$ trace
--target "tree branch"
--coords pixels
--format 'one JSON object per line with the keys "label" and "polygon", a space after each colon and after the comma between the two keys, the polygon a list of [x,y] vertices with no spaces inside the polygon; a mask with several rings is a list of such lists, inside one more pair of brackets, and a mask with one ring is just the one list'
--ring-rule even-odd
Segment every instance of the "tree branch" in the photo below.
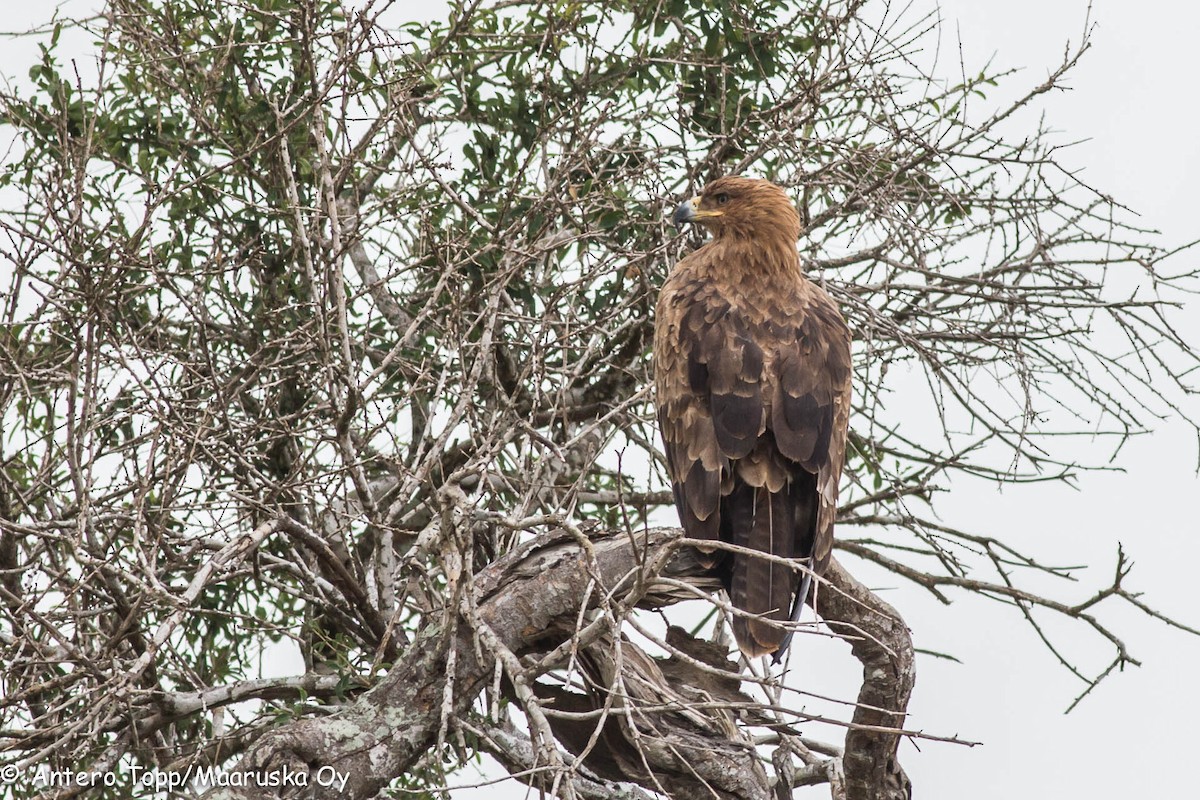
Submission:
{"label": "tree branch", "polygon": [[817,604],[819,613],[832,630],[849,640],[854,655],[863,665],[863,681],[851,727],[847,732],[844,760],[846,800],[911,800],[911,784],[897,760],[897,750],[909,700],[915,681],[914,654],[910,631],[898,612],[850,575],[834,558],[827,569]]}
{"label": "tree branch", "polygon": [[[299,720],[267,735],[250,750],[232,772],[261,772],[285,769],[306,773],[327,765],[350,777],[339,798],[370,797],[415,765],[435,740],[440,721],[448,642],[441,622],[426,623],[388,675],[354,704],[329,717]],[[610,535],[595,540],[587,550],[572,536],[543,537],[494,563],[474,577],[476,615],[508,649],[518,654],[529,652],[549,632],[573,623],[592,578],[607,591],[623,585],[622,595],[631,588],[640,563],[657,561],[665,549],[674,549],[681,533],[673,529],[654,529],[636,536]],[[468,626],[461,624],[453,645],[457,651],[452,713],[463,715],[493,676],[494,658],[478,647]],[[207,799],[262,797],[259,787],[219,787],[204,795]],[[677,578],[701,572],[697,561],[679,556],[664,570]]]}
{"label": "tree branch", "polygon": [[[578,624],[583,598],[605,596],[618,603],[637,590],[641,606],[661,607],[680,600],[676,582],[712,583],[689,548],[680,548],[681,531],[660,528],[633,535],[609,533],[584,541],[571,534],[543,536],[479,572],[474,581],[474,615],[502,647],[517,655],[549,652]],[[316,789],[341,798],[371,797],[416,765],[435,741],[441,718],[449,641],[442,622],[428,622],[387,676],[351,705],[326,718],[298,720],[261,738],[231,772],[260,773],[285,769],[308,774],[328,766],[349,777],[342,791]],[[736,738],[731,716],[689,707],[691,682],[666,679],[663,666],[625,640],[618,649],[607,636],[586,651],[592,687],[618,693],[618,709],[604,736],[636,743],[642,773],[665,786],[687,787],[713,797],[770,797],[771,789],[753,747]],[[864,667],[864,683],[847,740],[846,772],[847,800],[907,798],[909,784],[894,757],[913,679],[913,655],[907,629],[896,613],[834,562],[819,606],[834,630],[846,636]],[[451,713],[461,720],[494,676],[495,658],[464,616],[453,639],[455,675]],[[261,787],[217,787],[204,796],[210,800],[261,797]],[[644,565],[667,560],[660,576],[643,573]],[[685,754],[701,748],[714,757],[703,764]],[[637,706],[672,706],[660,716],[648,715]],[[562,763],[575,764],[573,756],[562,752]],[[555,737],[563,738],[565,728],[555,723]],[[529,769],[547,768],[543,761],[530,763]],[[576,780],[571,791],[583,790]]]}

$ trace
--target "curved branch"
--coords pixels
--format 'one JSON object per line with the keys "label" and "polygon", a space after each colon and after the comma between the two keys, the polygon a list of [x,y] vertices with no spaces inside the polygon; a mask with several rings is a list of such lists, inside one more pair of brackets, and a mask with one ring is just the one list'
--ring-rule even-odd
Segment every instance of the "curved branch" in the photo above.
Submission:
{"label": "curved branch", "polygon": [[[231,772],[259,774],[287,770],[294,774],[312,774],[311,786],[320,767],[330,767],[348,778],[342,791],[316,789],[340,798],[371,798],[395,778],[411,770],[435,742],[443,712],[443,692],[449,643],[442,622],[427,622],[389,674],[353,704],[328,717],[298,720],[261,738]],[[673,602],[669,589],[659,597],[653,584],[640,586],[636,580],[642,564],[659,562],[677,548],[682,533],[675,529],[655,529],[633,535],[605,535],[584,545],[571,535],[544,536],[482,570],[474,579],[475,613],[506,648],[521,655],[542,646],[545,633],[573,623],[592,580],[619,597],[643,588],[658,606]],[[469,624],[461,624],[454,639],[456,672],[452,706],[445,710],[456,716],[464,715],[494,675],[495,659],[476,643]],[[247,786],[218,786],[204,795],[208,800],[263,797],[262,790],[254,780]],[[699,577],[704,572],[696,560],[680,552],[662,572],[676,578]]]}
{"label": "curved branch", "polygon": [[820,614],[831,629],[850,641],[854,655],[863,665],[863,680],[851,726],[847,733],[843,761],[845,776],[846,800],[911,800],[911,784],[897,760],[897,750],[909,700],[915,681],[914,653],[910,631],[897,611],[850,575],[835,557],[827,569],[817,605]]}
{"label": "curved branch", "polygon": [[[301,719],[272,732],[253,745],[232,772],[310,774],[316,797],[371,798],[395,778],[413,770],[435,741],[445,713],[462,720],[495,673],[495,658],[472,629],[486,625],[488,635],[514,655],[546,653],[561,643],[562,631],[575,628],[585,598],[603,594],[618,602],[636,601],[639,606],[661,607],[679,601],[678,581],[710,585],[711,579],[688,548],[680,548],[681,530],[658,528],[635,534],[606,533],[585,541],[571,533],[543,536],[481,571],[474,579],[474,611],[458,625],[452,643],[441,621],[429,621],[385,678],[353,704],[328,717]],[[906,627],[894,610],[833,562],[819,607],[833,629],[847,637],[864,668],[864,683],[847,741],[845,767],[848,800],[908,798],[908,782],[894,757],[913,679],[913,652]],[[710,753],[725,745],[726,756],[719,769],[705,770],[701,779],[718,797],[768,796],[767,777],[750,748],[740,756],[718,730],[700,727],[695,735],[708,737]],[[204,796],[210,800],[264,796],[254,780],[248,786],[218,786]],[[313,784],[322,766],[347,777],[346,786],[325,790]],[[444,702],[446,663],[454,663],[454,690],[449,705]],[[645,566],[666,563],[658,575]],[[456,651],[452,660],[447,659],[450,644]]]}

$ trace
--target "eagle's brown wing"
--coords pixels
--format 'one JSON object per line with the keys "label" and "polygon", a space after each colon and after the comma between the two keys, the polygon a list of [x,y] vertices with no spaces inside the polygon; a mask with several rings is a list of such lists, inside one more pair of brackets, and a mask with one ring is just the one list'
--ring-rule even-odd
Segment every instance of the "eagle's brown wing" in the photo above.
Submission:
{"label": "eagle's brown wing", "polygon": [[[685,532],[692,538],[724,541],[784,558],[810,558],[818,574],[829,560],[850,401],[850,347],[848,330],[829,296],[805,279],[768,297],[729,297],[730,290],[691,274],[683,262],[662,289],[656,319],[655,354],[658,413],[675,500]],[[786,630],[766,620],[786,621],[804,597],[796,598],[800,576],[786,564],[745,556],[713,553],[711,563],[721,568],[734,606],[761,619],[739,615],[733,625],[741,649],[752,656],[773,652],[786,642]]]}

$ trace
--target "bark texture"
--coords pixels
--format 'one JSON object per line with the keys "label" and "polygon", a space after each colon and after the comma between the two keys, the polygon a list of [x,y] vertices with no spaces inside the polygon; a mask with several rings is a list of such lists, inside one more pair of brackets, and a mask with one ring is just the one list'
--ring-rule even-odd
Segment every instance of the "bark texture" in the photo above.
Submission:
{"label": "bark texture", "polygon": [[847,733],[843,762],[847,800],[908,800],[912,797],[911,783],[897,760],[897,752],[908,703],[915,681],[914,653],[909,629],[897,611],[849,574],[837,560],[833,559],[825,574],[828,581],[819,597],[818,611],[829,627],[850,641],[854,656],[863,664],[863,681],[852,721],[854,726]]}
{"label": "bark texture", "polygon": [[[413,767],[437,741],[446,716],[467,716],[478,695],[496,676],[496,649],[535,660],[562,644],[581,618],[581,602],[606,595],[609,602],[661,607],[685,597],[676,580],[712,589],[714,582],[689,548],[679,548],[680,530],[654,529],[634,535],[603,534],[586,541],[568,534],[541,537],[475,575],[473,602],[463,604],[463,614],[452,638],[443,624],[426,625],[385,678],[350,705],[328,717],[299,719],[260,738],[232,772],[259,774],[287,772],[308,775],[305,787],[223,786],[204,794],[208,800],[263,797],[370,798]],[[688,704],[706,698],[736,702],[737,680],[690,679],[678,663],[650,658],[627,642],[616,661],[595,654],[613,653],[610,630],[579,641],[584,670],[600,686],[623,686],[617,712],[603,729],[600,745],[586,755],[575,786],[557,785],[562,796],[598,796],[596,787],[623,778],[676,797],[765,798],[780,795],[729,710],[692,709]],[[895,760],[897,735],[874,727],[901,723],[912,682],[912,652],[906,629],[894,612],[833,562],[821,606],[833,626],[853,636],[854,653],[865,665],[860,702],[892,713],[859,708],[854,722],[872,727],[851,730],[847,738],[846,795],[850,800],[907,797],[892,787],[908,784]],[[560,719],[551,727],[568,750],[585,751],[587,742]],[[345,787],[321,787],[315,778],[321,767],[347,776]],[[548,707],[571,711],[568,700],[544,696]],[[526,748],[526,756],[544,768],[548,762],[540,751]],[[446,692],[447,663],[454,663],[453,691]],[[652,714],[638,713],[639,704],[656,709]]]}

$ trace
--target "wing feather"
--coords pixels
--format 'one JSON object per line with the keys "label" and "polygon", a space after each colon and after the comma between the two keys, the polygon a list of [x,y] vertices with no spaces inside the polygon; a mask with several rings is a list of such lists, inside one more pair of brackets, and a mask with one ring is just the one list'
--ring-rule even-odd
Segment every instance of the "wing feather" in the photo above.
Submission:
{"label": "wing feather", "polygon": [[761,380],[763,352],[746,330],[746,323],[707,283],[696,281],[663,293],[658,310],[655,345],[656,377],[660,423],[674,492],[685,531],[693,538],[714,539],[719,537],[716,518],[721,496],[731,490],[730,460],[745,457],[756,445],[764,415]]}

